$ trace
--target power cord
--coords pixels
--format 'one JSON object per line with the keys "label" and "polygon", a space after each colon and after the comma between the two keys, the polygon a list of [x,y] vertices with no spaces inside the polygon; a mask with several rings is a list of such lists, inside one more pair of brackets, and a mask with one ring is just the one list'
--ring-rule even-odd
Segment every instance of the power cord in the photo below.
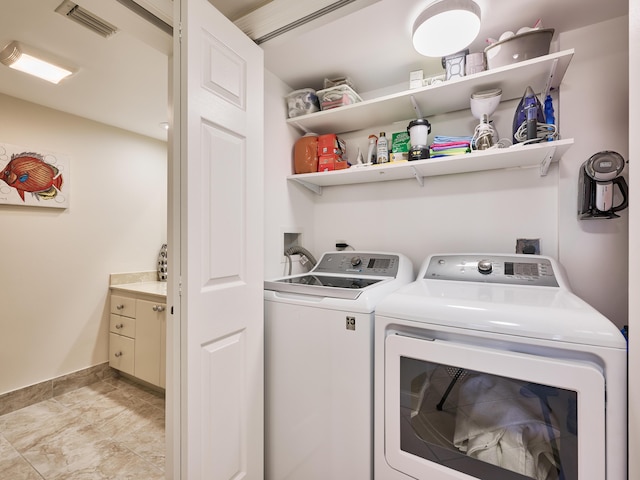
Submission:
{"label": "power cord", "polygon": [[490,148],[494,144],[493,140],[497,135],[495,128],[489,123],[481,122],[475,128],[474,133],[472,137],[472,147],[475,149],[480,149],[479,146],[486,145]]}
{"label": "power cord", "polygon": [[[471,144],[473,150],[488,150],[502,148],[507,148],[513,145],[510,139],[504,138],[494,141],[498,137],[498,133],[492,123],[484,118],[475,128]],[[484,144],[486,148],[479,148]]]}
{"label": "power cord", "polygon": [[523,122],[514,134],[514,138],[519,142],[523,144],[536,143],[542,141],[556,140],[558,136],[557,126],[553,124],[539,123],[537,125],[536,134],[536,138],[532,139],[527,139],[527,127],[526,122]]}

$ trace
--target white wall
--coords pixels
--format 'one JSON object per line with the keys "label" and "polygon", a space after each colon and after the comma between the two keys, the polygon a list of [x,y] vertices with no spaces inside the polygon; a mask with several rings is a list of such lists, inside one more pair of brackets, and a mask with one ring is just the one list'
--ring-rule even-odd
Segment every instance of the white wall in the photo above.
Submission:
{"label": "white wall", "polygon": [[[625,211],[620,220],[584,222],[577,221],[578,166],[592,154],[605,149],[614,149],[628,159],[627,144],[627,16],[622,18],[559,35],[559,50],[575,48],[576,53],[554,104],[563,138],[574,138],[575,142],[559,163],[552,166],[547,177],[540,177],[537,168],[493,171],[427,178],[423,188],[412,180],[324,188],[321,196],[314,195],[298,184],[287,184],[283,177],[290,174],[291,143],[286,143],[291,134],[277,133],[278,155],[272,155],[273,137],[267,136],[267,191],[280,192],[277,198],[268,198],[266,241],[276,243],[285,222],[312,217],[312,239],[307,235],[308,246],[316,256],[335,247],[336,240],[343,240],[360,250],[398,251],[410,257],[416,270],[427,254],[439,252],[515,252],[516,238],[540,238],[542,254],[557,257],[564,264],[575,291],[620,326],[626,324],[627,282],[627,220]],[[469,135],[477,123],[468,110],[429,119],[435,134]],[[343,134],[350,158],[356,158],[358,146],[366,153],[367,136],[372,133],[403,131],[409,122],[380,126],[374,130]],[[502,138],[509,136],[517,100],[504,102],[492,117]],[[277,114],[286,117],[283,106],[269,113],[268,129],[277,130]],[[596,269],[591,261],[602,257],[604,251],[607,259]],[[273,92],[276,98],[290,91],[283,87],[281,92]]]}
{"label": "white wall", "polygon": [[108,281],[110,273],[155,270],[158,250],[166,240],[167,163],[165,143],[9,97],[0,94],[0,142],[67,154],[70,158],[70,206],[66,210],[16,206],[0,206],[0,216],[3,226],[0,238],[0,249],[3,253],[0,270],[0,328],[3,333],[0,337],[0,394],[108,361]]}
{"label": "white wall", "polygon": [[628,143],[629,139],[628,72],[629,51],[628,40],[628,17],[623,17],[559,35],[560,49],[575,48],[575,54],[560,89],[561,130],[564,136],[574,138],[576,143],[563,157],[560,164],[559,213],[559,258],[566,267],[574,291],[619,326],[627,325],[628,210],[622,211],[620,219],[580,221],[576,217],[577,175],[580,165],[594,154],[603,150],[615,150],[629,161]]}
{"label": "white wall", "polygon": [[[294,128],[289,126],[283,121],[287,116],[285,96],[292,90],[267,70],[265,76],[265,166],[264,170],[265,186],[265,278],[274,278],[288,273],[288,265],[284,263],[283,251],[284,233],[301,233],[301,245],[315,254],[315,243],[313,227],[314,206],[313,199],[314,195],[309,191],[301,191],[285,179],[292,173],[293,146],[299,135]],[[295,263],[295,256],[293,273],[300,271],[300,265]]]}

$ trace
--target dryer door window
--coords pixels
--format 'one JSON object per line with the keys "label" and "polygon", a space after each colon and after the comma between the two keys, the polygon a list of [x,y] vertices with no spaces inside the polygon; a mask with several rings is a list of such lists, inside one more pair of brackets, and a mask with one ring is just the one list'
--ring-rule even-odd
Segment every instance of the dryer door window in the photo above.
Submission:
{"label": "dryer door window", "polygon": [[395,335],[387,337],[385,348],[385,450],[389,464],[403,472],[419,478],[461,479],[466,478],[514,480],[576,480],[605,478],[604,437],[604,380],[599,369],[590,364],[545,358],[505,351],[487,349],[437,340],[425,340]]}

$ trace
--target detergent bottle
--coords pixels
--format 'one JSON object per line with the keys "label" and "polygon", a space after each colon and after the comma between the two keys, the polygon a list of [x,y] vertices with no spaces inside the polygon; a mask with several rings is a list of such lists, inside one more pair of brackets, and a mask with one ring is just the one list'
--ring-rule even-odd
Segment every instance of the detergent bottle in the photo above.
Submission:
{"label": "detergent bottle", "polygon": [[377,163],[380,164],[389,162],[388,140],[387,140],[385,132],[381,132],[379,137],[377,141]]}

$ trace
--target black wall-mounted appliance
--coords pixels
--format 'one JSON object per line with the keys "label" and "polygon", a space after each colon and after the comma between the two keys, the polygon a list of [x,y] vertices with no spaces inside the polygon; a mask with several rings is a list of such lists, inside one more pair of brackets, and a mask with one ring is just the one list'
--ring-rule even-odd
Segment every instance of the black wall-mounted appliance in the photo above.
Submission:
{"label": "black wall-mounted appliance", "polygon": [[[613,151],[602,151],[593,155],[581,165],[579,174],[578,203],[578,218],[582,220],[589,219],[605,219],[618,218],[617,212],[628,207],[628,187],[626,181],[621,175],[626,162],[621,155]],[[615,206],[614,202],[616,197],[622,198]],[[620,195],[615,195],[616,187]]]}

